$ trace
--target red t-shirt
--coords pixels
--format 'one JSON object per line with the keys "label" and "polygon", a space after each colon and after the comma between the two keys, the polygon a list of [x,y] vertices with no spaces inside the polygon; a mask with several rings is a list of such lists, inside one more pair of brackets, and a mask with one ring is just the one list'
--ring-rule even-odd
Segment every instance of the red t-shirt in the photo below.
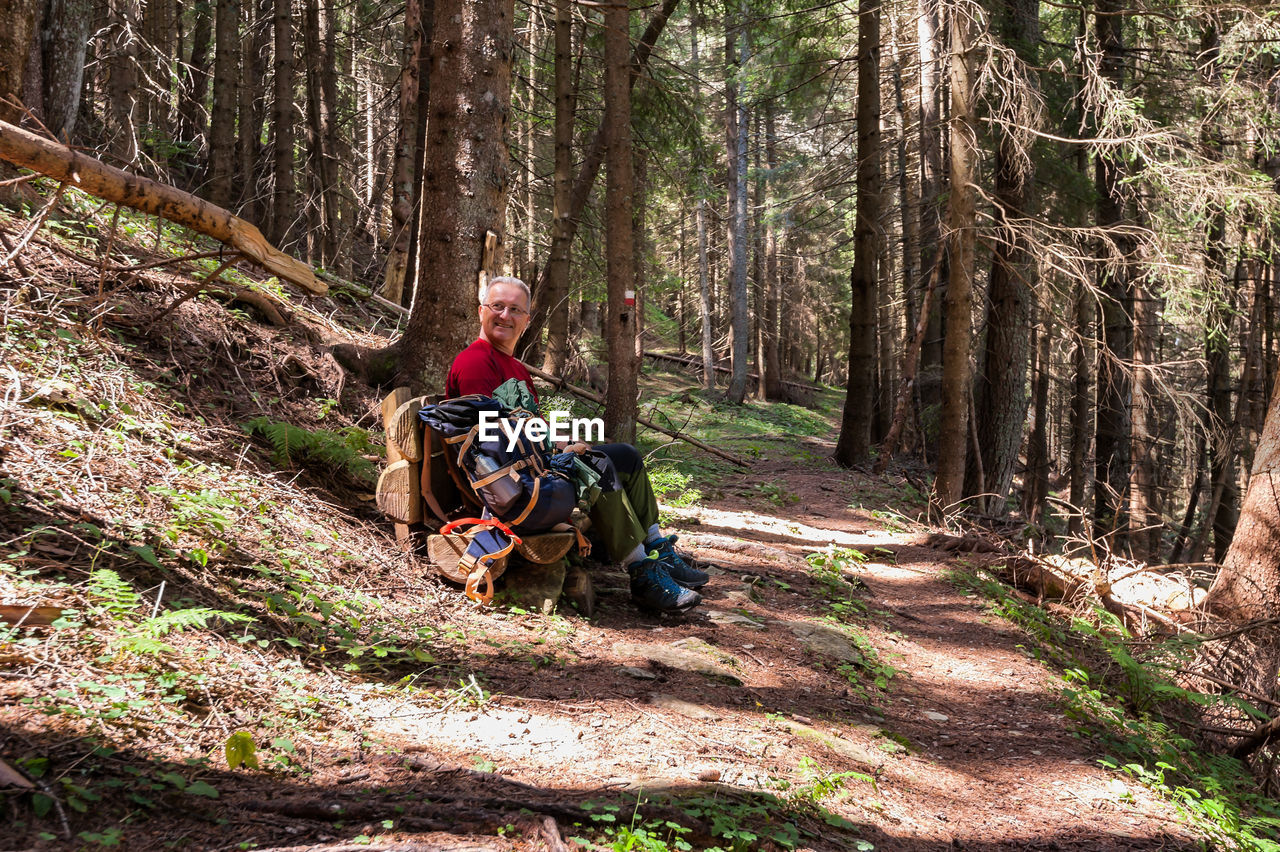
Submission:
{"label": "red t-shirt", "polygon": [[446,379],[445,394],[449,398],[473,394],[488,396],[508,379],[515,378],[524,382],[537,400],[532,378],[523,364],[516,358],[498,350],[482,338],[478,339],[457,355],[452,363]]}

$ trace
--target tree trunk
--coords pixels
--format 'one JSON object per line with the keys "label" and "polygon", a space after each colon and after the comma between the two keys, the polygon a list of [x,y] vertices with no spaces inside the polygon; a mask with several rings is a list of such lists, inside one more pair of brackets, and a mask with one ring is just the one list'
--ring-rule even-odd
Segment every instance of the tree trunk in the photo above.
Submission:
{"label": "tree trunk", "polygon": [[547,264],[546,287],[539,300],[544,303],[548,319],[548,336],[543,371],[562,377],[568,356],[569,282],[572,237],[569,217],[570,213],[572,170],[572,139],[576,103],[572,80],[572,20],[570,0],[554,0],[555,21],[554,26],[555,59],[554,68],[554,160],[551,247]]}
{"label": "tree trunk", "polygon": [[254,85],[240,86],[239,114],[238,163],[237,171],[242,181],[240,215],[259,222],[267,207],[261,194],[258,183],[257,166],[265,117],[262,87],[258,81],[265,81],[268,62],[271,30],[268,25],[274,0],[259,0],[251,26],[247,26],[242,43],[243,61],[248,80],[255,81]]}
{"label": "tree trunk", "polygon": [[973,181],[978,158],[972,99],[973,93],[970,71],[970,57],[973,42],[972,25],[966,10],[952,8],[947,16],[950,36],[951,142],[950,192],[948,223],[950,252],[943,362],[942,403],[937,471],[930,508],[937,515],[944,513],[961,500],[969,431],[971,305],[976,216]]}
{"label": "tree trunk", "polygon": [[239,32],[240,0],[217,0],[215,68],[213,83],[213,108],[209,132],[210,146],[207,195],[214,204],[226,207],[232,202],[235,179],[235,158],[237,87],[240,76],[240,39]]}
{"label": "tree trunk", "polygon": [[1024,476],[1023,511],[1028,523],[1039,528],[1043,523],[1049,490],[1050,456],[1048,442],[1049,396],[1051,373],[1052,316],[1050,298],[1047,294],[1041,294],[1038,326],[1033,326],[1032,344],[1035,360],[1033,387],[1034,411],[1033,427],[1028,439],[1026,470]]}
{"label": "tree trunk", "polygon": [[[1132,297],[1128,267],[1131,250],[1130,241],[1114,230],[1124,222],[1124,200],[1121,194],[1122,167],[1116,155],[1104,152],[1096,157],[1097,226],[1109,233],[1110,246],[1103,246],[1098,286],[1101,296],[1103,343],[1098,366],[1098,408],[1096,445],[1095,523],[1098,534],[1111,538],[1112,552],[1123,551],[1126,525],[1124,506],[1130,467],[1130,384],[1126,370],[1132,358]],[[1102,74],[1116,88],[1123,86],[1123,20],[1118,0],[1096,0],[1095,28],[1102,55]]]}
{"label": "tree trunk", "polygon": [[315,177],[312,203],[319,208],[320,233],[313,236],[321,263],[328,265],[335,263],[339,235],[339,191],[334,116],[336,101],[336,72],[332,44],[332,15],[326,4],[329,0],[306,0],[306,13],[304,17],[304,36],[307,84],[307,111],[312,162]]}
{"label": "tree trunk", "polygon": [[0,28],[0,120],[16,124],[22,113],[8,101],[20,102],[23,89],[23,83],[28,56],[30,51],[38,6],[37,0],[0,0],[0,20],[3,24]]}
{"label": "tree trunk", "polygon": [[410,227],[413,220],[413,182],[416,175],[414,142],[419,115],[418,103],[420,62],[424,45],[420,0],[406,0],[399,98],[399,118],[392,171],[391,237],[381,292],[382,297],[398,304],[402,299],[412,240]]}
{"label": "tree trunk", "polygon": [[[139,14],[137,0],[122,0],[109,6],[107,39],[109,43],[105,64],[108,76],[107,94],[109,99],[108,126],[111,152],[120,163],[135,164],[139,155],[136,94],[138,89],[137,66]],[[234,105],[234,78],[232,79],[232,101]]]}
{"label": "tree trunk", "polygon": [[726,66],[725,103],[726,150],[728,157],[727,184],[728,188],[727,251],[730,263],[730,277],[729,290],[732,370],[726,396],[733,404],[741,404],[746,396],[749,337],[749,320],[747,306],[747,151],[748,113],[746,102],[746,69],[749,53],[745,0],[741,4],[738,24],[732,24],[732,14],[728,7],[732,0],[726,0],[725,25],[725,56]]}
{"label": "tree trunk", "polygon": [[431,53],[428,47],[434,41],[435,0],[420,0],[421,6],[420,18],[423,35],[423,48],[420,55],[418,79],[419,87],[416,101],[418,113],[413,149],[414,153],[412,184],[413,188],[412,201],[413,214],[410,225],[411,235],[405,281],[401,300],[401,304],[408,307],[412,304],[421,273],[428,260],[422,235],[424,226],[422,205],[423,177],[426,167],[426,136],[429,119],[426,108],[430,98],[431,77],[430,70]]}
{"label": "tree trunk", "polygon": [[49,130],[59,139],[70,138],[74,131],[79,108],[84,74],[85,57],[92,19],[92,4],[87,0],[51,0],[42,35],[44,121]]}
{"label": "tree trunk", "polygon": [[1157,491],[1157,457],[1159,429],[1157,424],[1155,379],[1154,370],[1158,368],[1157,347],[1159,327],[1157,300],[1142,281],[1138,280],[1133,285],[1133,348],[1134,356],[1130,410],[1132,459],[1128,492],[1129,552],[1133,558],[1142,561],[1158,561],[1160,549],[1160,535],[1163,527]]}
{"label": "tree trunk", "polygon": [[751,147],[752,165],[755,174],[752,203],[754,211],[750,225],[752,249],[751,260],[751,334],[752,360],[757,376],[754,396],[762,401],[767,399],[765,377],[767,369],[764,363],[765,304],[764,259],[764,243],[766,232],[764,220],[767,216],[765,198],[765,178],[762,168],[762,124],[759,109],[753,117],[754,131]]}
{"label": "tree trunk", "polygon": [[415,389],[439,391],[454,356],[474,339],[478,304],[477,278],[482,269],[485,232],[501,230],[506,201],[508,161],[506,138],[514,38],[514,0],[436,0],[431,66],[422,208],[423,266],[418,277],[417,294],[399,350],[400,377]]}
{"label": "tree trunk", "polygon": [[766,300],[763,324],[765,329],[764,343],[765,353],[760,381],[765,389],[765,399],[778,400],[784,397],[779,350],[779,310],[780,288],[778,252],[779,248],[778,224],[773,213],[776,200],[774,175],[778,166],[775,123],[775,107],[770,103],[765,106],[765,159],[769,176],[767,182],[767,207],[770,214],[767,221],[765,241],[765,284]]}
{"label": "tree trunk", "polygon": [[[1266,417],[1263,433],[1255,453],[1253,466],[1238,525],[1230,547],[1206,599],[1207,611],[1237,625],[1280,617],[1280,394],[1273,394]],[[1275,626],[1262,628],[1260,645],[1249,662],[1258,688],[1266,698],[1277,692],[1276,672],[1280,662],[1280,642]]]}
{"label": "tree trunk", "polygon": [[195,20],[188,62],[181,69],[183,83],[180,88],[179,114],[179,139],[188,146],[186,167],[193,171],[199,142],[204,136],[208,125],[205,116],[205,103],[209,81],[208,53],[213,33],[213,16],[209,2],[198,2],[193,5]]}
{"label": "tree trunk", "polygon": [[[703,193],[699,191],[695,215],[696,220],[701,342],[704,387],[709,391],[715,387],[714,313],[708,255],[707,201]],[[691,53],[694,82],[695,101],[701,103],[701,96],[698,30],[698,14],[696,10],[691,16]]]}
{"label": "tree trunk", "polygon": [[[1010,220],[1030,216],[1035,180],[1034,161],[1029,138],[1023,138],[1015,124],[1028,112],[1036,93],[1018,90],[1002,101],[1003,116],[1011,124],[1000,129],[995,151],[995,233],[985,327],[987,336],[976,390],[977,430],[982,439],[980,461],[985,481],[971,483],[971,493],[982,493],[987,514],[1004,515],[1023,436],[1028,400],[1026,389],[1031,320],[1037,266],[1029,251],[1023,229]],[[1040,35],[1039,0],[1005,0],[999,10],[1001,34],[1031,74],[1038,64],[1037,46]]]}
{"label": "tree trunk", "polygon": [[606,186],[606,220],[608,305],[605,326],[608,349],[609,378],[606,396],[605,432],[613,441],[634,443],[637,394],[637,360],[634,348],[635,326],[635,286],[632,208],[633,175],[629,70],[629,5],[614,2],[604,8],[605,49],[604,118],[607,157]]}
{"label": "tree trunk", "polygon": [[880,36],[880,5],[878,0],[860,0],[858,33],[858,92],[856,116],[857,148],[857,191],[853,266],[851,274],[852,303],[851,307],[848,379],[840,433],[835,453],[836,462],[846,468],[863,461],[869,456],[876,356],[878,227],[881,213],[880,87],[879,80]]}
{"label": "tree trunk", "polygon": [[[595,181],[605,157],[605,133],[601,125],[586,147],[582,162],[573,183],[567,221],[569,229],[567,237],[571,241],[575,237]],[[634,87],[636,81],[646,68],[653,47],[680,0],[663,0],[663,4],[654,14],[631,55],[629,87]],[[542,266],[541,276],[532,288],[535,305],[533,317],[523,336],[526,347],[535,345],[547,321],[547,307],[542,295],[546,287],[546,277],[549,264]]]}
{"label": "tree trunk", "polygon": [[293,28],[290,0],[274,0],[273,15],[274,47],[273,102],[272,108],[274,189],[272,202],[271,227],[272,241],[283,247],[291,242],[290,237],[297,207],[294,177],[295,135]]}
{"label": "tree trunk", "polygon": [[[942,155],[938,76],[939,44],[938,0],[918,0],[917,39],[920,66],[919,103],[920,200],[919,220],[920,282],[928,281],[933,272],[931,264],[943,261],[943,254],[934,250],[940,239],[941,227],[943,159]],[[926,372],[942,365],[942,338],[941,309],[929,316],[928,332],[921,354],[921,370]],[[925,398],[920,401],[926,405],[937,404],[937,398]],[[945,296],[946,281],[940,283],[940,296]],[[935,304],[943,302],[940,297]]]}

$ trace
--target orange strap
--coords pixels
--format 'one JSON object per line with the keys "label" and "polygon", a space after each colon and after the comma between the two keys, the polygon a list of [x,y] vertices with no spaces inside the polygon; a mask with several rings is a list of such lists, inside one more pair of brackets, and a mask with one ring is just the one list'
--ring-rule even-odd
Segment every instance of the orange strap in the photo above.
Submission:
{"label": "orange strap", "polygon": [[460,526],[469,525],[484,526],[499,529],[507,535],[517,544],[522,544],[521,538],[516,534],[501,520],[494,518],[484,519],[472,517],[455,520],[442,526],[439,531],[441,535],[462,534],[453,532]]}

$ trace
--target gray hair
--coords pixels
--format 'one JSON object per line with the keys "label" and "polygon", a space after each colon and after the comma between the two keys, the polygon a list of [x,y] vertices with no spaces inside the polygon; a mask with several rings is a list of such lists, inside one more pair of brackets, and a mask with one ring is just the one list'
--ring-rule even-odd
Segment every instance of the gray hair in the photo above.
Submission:
{"label": "gray hair", "polygon": [[532,300],[530,288],[523,280],[513,276],[499,276],[488,279],[485,284],[481,287],[479,294],[479,301],[482,305],[487,303],[489,289],[495,284],[504,284],[516,286],[523,290],[526,296],[526,304],[532,308]]}

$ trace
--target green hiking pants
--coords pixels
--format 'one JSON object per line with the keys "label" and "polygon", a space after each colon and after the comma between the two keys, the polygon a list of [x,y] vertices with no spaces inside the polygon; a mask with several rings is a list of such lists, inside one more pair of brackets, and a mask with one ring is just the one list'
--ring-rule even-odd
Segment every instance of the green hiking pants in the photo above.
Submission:
{"label": "green hiking pants", "polygon": [[615,562],[620,562],[645,541],[649,527],[658,523],[659,516],[656,498],[639,452],[630,444],[614,443],[592,447],[609,458],[613,468],[613,481],[608,483],[609,476],[602,477],[600,484],[602,492],[590,513],[594,532],[604,543],[610,559]]}

